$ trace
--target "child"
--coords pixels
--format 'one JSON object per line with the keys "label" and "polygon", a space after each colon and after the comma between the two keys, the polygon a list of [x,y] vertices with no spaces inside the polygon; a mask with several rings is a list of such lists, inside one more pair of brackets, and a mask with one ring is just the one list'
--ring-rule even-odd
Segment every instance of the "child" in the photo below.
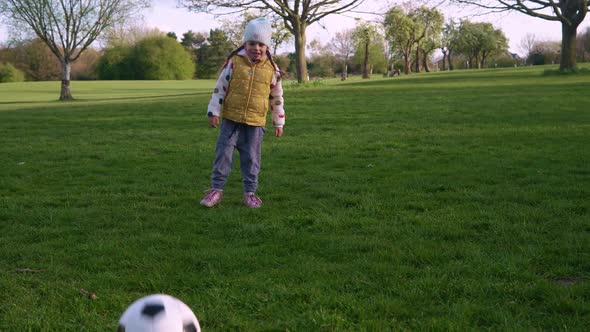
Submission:
{"label": "child", "polygon": [[266,131],[265,127],[267,111],[270,105],[274,127],[274,133],[277,138],[283,135],[284,115],[281,79],[280,71],[274,62],[268,48],[272,34],[270,22],[262,17],[249,22],[245,29],[243,38],[244,44],[230,54],[221,72],[208,107],[208,119],[211,127],[216,128],[219,123],[219,117],[223,118],[216,147],[216,153],[211,180],[211,187],[199,204],[208,207],[213,207],[221,201],[225,184],[232,167],[234,147],[239,151],[241,170],[243,179],[244,203],[248,208],[259,208],[263,203],[256,194],[260,164],[262,138]]}

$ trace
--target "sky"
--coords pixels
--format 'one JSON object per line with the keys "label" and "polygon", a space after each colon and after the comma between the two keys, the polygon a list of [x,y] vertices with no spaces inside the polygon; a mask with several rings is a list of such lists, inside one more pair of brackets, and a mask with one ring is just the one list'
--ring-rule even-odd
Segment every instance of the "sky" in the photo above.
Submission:
{"label": "sky", "polygon": [[[518,13],[504,13],[473,16],[474,12],[447,5],[439,7],[446,17],[467,18],[475,22],[490,22],[497,28],[502,29],[509,40],[509,48],[511,52],[523,54],[519,44],[527,34],[533,34],[537,40],[546,40],[561,41],[561,23],[552,21],[548,21]],[[153,6],[144,11],[142,26],[159,29],[165,32],[174,32],[180,37],[189,30],[197,32],[207,32],[211,29],[220,27],[220,20],[228,17],[216,18],[209,14],[195,13],[188,12],[185,8],[178,8],[176,0],[153,0]],[[377,16],[355,13],[348,13],[344,15],[331,15],[320,21],[321,25],[316,23],[307,28],[307,40],[309,44],[314,38],[323,43],[329,42],[332,36],[337,32],[354,27],[356,22],[355,17],[359,17],[368,21],[377,20]],[[371,12],[384,12],[390,7],[397,1],[383,1],[369,0],[356,10]],[[0,24],[0,43],[8,39],[7,27]],[[590,24],[590,14],[578,29],[578,33],[583,32]],[[294,50],[293,45],[287,45],[279,49],[279,53]]]}

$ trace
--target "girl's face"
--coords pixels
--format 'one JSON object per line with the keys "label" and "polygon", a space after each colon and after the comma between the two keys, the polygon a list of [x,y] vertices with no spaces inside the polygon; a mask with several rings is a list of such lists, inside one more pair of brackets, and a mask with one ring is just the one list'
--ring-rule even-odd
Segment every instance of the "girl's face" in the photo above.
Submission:
{"label": "girl's face", "polygon": [[246,50],[247,54],[251,60],[255,61],[259,61],[262,57],[262,56],[266,54],[268,47],[266,44],[260,42],[252,41],[247,41],[246,44]]}

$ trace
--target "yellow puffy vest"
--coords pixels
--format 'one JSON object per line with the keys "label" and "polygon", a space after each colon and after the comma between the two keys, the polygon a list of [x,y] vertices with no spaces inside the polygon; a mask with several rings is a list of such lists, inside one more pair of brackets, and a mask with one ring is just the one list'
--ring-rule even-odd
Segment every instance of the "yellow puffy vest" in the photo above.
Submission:
{"label": "yellow puffy vest", "polygon": [[229,120],[254,126],[266,126],[266,115],[268,110],[269,104],[270,87],[275,70],[273,66],[268,59],[264,59],[253,65],[246,56],[241,56],[237,55],[231,58],[234,66],[232,75],[221,113],[221,117]]}

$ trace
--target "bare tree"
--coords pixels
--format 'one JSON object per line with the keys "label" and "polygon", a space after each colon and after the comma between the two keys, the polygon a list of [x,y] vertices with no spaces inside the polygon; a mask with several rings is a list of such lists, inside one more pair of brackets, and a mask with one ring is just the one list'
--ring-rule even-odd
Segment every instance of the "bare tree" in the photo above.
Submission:
{"label": "bare tree", "polygon": [[0,14],[11,24],[18,26],[24,26],[30,30],[47,45],[60,62],[62,67],[60,100],[68,100],[72,99],[70,88],[71,65],[99,36],[105,29],[122,23],[147,6],[147,0],[0,0]]}
{"label": "bare tree", "polygon": [[291,1],[281,0],[249,0],[245,1],[231,0],[180,0],[185,3],[189,10],[197,12],[203,12],[215,14],[223,14],[243,12],[249,10],[263,10],[272,12],[282,18],[286,27],[295,38],[296,68],[298,81],[303,83],[307,81],[306,40],[306,30],[308,26],[330,15],[343,13],[354,9],[364,2],[364,0],[295,0]]}
{"label": "bare tree", "polygon": [[530,55],[533,51],[537,42],[537,38],[534,34],[530,33],[527,33],[522,39],[519,44],[520,48],[524,55],[525,59],[528,59]]}
{"label": "bare tree", "polygon": [[353,36],[354,29],[349,29],[341,32],[337,32],[333,38],[330,45],[335,51],[337,57],[342,63],[342,80],[347,80],[347,67],[348,61],[351,56],[355,52]]}
{"label": "bare tree", "polygon": [[130,24],[125,26],[121,25],[105,30],[96,41],[99,42],[102,48],[113,47],[111,46],[120,45],[129,46],[137,44],[141,40],[150,37],[163,35],[165,33],[157,28],[149,28],[142,24]]}
{"label": "bare tree", "polygon": [[507,11],[516,11],[537,18],[553,21],[557,21],[561,23],[562,33],[560,64],[560,71],[568,71],[576,68],[576,42],[577,28],[584,19],[588,11],[590,4],[588,0],[527,0],[455,0],[451,0],[453,2],[478,6],[494,12]]}
{"label": "bare tree", "polygon": [[577,47],[576,45],[577,50],[578,58],[581,62],[585,62],[588,60],[587,56],[590,51],[590,27],[588,27],[583,33],[578,36],[577,41]]}

